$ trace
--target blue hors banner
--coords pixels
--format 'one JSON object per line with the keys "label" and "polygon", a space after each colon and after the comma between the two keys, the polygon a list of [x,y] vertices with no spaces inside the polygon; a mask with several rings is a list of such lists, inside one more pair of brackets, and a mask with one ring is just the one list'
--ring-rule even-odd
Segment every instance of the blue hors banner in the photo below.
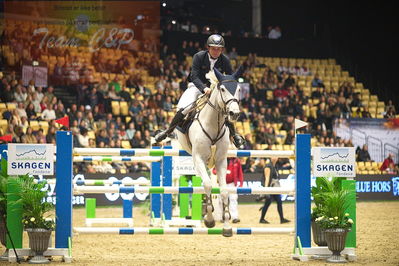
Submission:
{"label": "blue hors banner", "polygon": [[26,174],[37,175],[54,175],[54,144],[8,144],[8,175],[22,175]]}
{"label": "blue hors banner", "polygon": [[328,177],[332,176],[343,177],[356,177],[356,172],[355,147],[312,147],[313,163],[313,175],[319,177]]}

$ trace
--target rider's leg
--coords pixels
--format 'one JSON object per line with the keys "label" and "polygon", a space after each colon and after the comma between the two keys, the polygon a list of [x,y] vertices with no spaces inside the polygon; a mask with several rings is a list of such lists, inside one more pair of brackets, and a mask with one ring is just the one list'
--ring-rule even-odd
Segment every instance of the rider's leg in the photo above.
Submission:
{"label": "rider's leg", "polygon": [[189,83],[188,87],[181,97],[179,101],[177,106],[179,110],[176,114],[171,123],[169,127],[165,130],[159,133],[155,136],[155,142],[159,142],[163,140],[171,133],[172,133],[175,128],[183,119],[197,99],[199,95],[203,94],[197,89],[193,83]]}
{"label": "rider's leg", "polygon": [[180,122],[184,119],[185,115],[183,112],[184,109],[180,109],[176,114],[172,120],[168,128],[165,130],[159,133],[155,136],[155,141],[158,142],[159,142],[165,139],[169,134],[173,132],[173,131]]}
{"label": "rider's leg", "polygon": [[234,125],[226,119],[226,124],[228,127],[230,132],[230,136],[231,138],[232,136],[234,145],[238,148],[242,148],[242,147],[245,143],[245,141],[243,137],[240,134],[236,133],[236,131]]}

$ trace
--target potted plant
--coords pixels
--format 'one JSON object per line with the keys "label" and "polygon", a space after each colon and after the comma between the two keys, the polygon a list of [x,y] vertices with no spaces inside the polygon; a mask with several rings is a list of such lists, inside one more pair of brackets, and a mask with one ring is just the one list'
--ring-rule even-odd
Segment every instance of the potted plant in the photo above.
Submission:
{"label": "potted plant", "polygon": [[[6,247],[6,239],[7,234],[6,225],[6,219],[7,197],[7,177],[8,179],[7,170],[7,164],[6,160],[2,159],[1,161],[0,182],[0,243]],[[8,249],[6,248],[6,250],[3,255],[0,256],[0,261],[3,260],[7,260],[8,262]]]}
{"label": "potted plant", "polygon": [[18,179],[18,183],[20,187],[19,194],[20,198],[19,202],[21,203],[23,211],[22,212],[22,222],[26,231],[27,231],[29,239],[29,245],[31,249],[36,255],[30,260],[30,263],[49,263],[49,260],[42,255],[48,248],[48,244],[53,230],[55,226],[54,220],[48,217],[51,215],[48,213],[54,209],[54,205],[44,201],[47,191],[43,189],[46,184],[44,183],[35,183],[34,178],[27,175]]}
{"label": "potted plant", "polygon": [[329,249],[333,254],[327,261],[330,262],[341,263],[347,261],[340,254],[345,247],[346,236],[352,225],[353,221],[350,217],[349,213],[345,212],[348,207],[348,201],[351,192],[347,190],[342,189],[340,190],[323,193],[323,206],[322,204],[323,215],[315,219],[315,221],[325,233],[326,242]]}
{"label": "potted plant", "polygon": [[324,231],[321,229],[319,224],[315,222],[317,218],[324,215],[323,209],[324,203],[324,197],[325,193],[329,193],[335,191],[340,191],[341,187],[340,183],[343,178],[334,177],[330,179],[326,177],[317,177],[316,180],[316,185],[311,187],[311,194],[313,198],[314,204],[315,205],[312,209],[311,216],[311,223],[313,239],[316,245],[321,246],[327,246],[327,244]]}

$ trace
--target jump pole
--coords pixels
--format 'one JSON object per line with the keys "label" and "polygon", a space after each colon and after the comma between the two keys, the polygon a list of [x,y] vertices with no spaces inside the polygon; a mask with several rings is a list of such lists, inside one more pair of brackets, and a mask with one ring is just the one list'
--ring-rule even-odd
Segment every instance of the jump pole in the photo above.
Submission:
{"label": "jump pole", "polygon": [[[303,247],[310,247],[310,134],[298,134],[296,137],[296,148],[295,152],[296,158],[296,195],[295,208],[296,212],[295,237],[299,236],[302,241]],[[58,242],[56,236],[56,244],[60,245],[65,242],[67,248],[68,238],[71,234],[72,228],[72,149],[72,133],[63,131],[65,132],[57,132],[57,156],[64,156],[57,159],[57,168],[62,170],[57,172],[57,178],[61,178],[60,182],[65,189],[57,192],[57,202],[56,213],[60,214],[57,218],[58,225],[56,231],[62,228],[67,228],[64,234],[58,233]],[[81,155],[100,155],[155,156],[190,156],[185,151],[177,150],[144,150],[102,149],[84,149],[83,148],[73,150]],[[229,151],[228,156],[245,157],[294,157],[293,151],[256,151],[252,152],[246,151]],[[156,197],[158,202],[158,209],[152,209],[156,217],[160,217],[160,197]],[[160,169],[160,166],[151,170],[151,177],[155,176],[156,169]],[[160,182],[152,182],[152,186],[160,186]],[[155,196],[161,196],[154,194],[151,200],[153,202]],[[69,195],[60,196],[69,191]],[[160,162],[154,162],[151,164],[160,164]],[[69,157],[67,161],[65,157]]]}

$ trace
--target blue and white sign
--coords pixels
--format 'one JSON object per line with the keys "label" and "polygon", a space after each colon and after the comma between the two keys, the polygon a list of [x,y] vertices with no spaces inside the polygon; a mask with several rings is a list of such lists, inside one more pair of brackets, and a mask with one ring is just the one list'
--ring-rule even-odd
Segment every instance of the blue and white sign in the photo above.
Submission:
{"label": "blue and white sign", "polygon": [[195,170],[193,161],[192,157],[174,157],[176,156],[172,157],[172,170],[173,176],[177,176],[178,177],[182,175],[197,175],[196,171]]}
{"label": "blue and white sign", "polygon": [[8,144],[8,175],[22,175],[26,174],[37,175],[54,175],[54,144]]}
{"label": "blue and white sign", "polygon": [[331,176],[344,177],[355,177],[356,173],[355,148],[353,147],[312,147],[313,163],[313,175],[319,177],[327,177]]}

